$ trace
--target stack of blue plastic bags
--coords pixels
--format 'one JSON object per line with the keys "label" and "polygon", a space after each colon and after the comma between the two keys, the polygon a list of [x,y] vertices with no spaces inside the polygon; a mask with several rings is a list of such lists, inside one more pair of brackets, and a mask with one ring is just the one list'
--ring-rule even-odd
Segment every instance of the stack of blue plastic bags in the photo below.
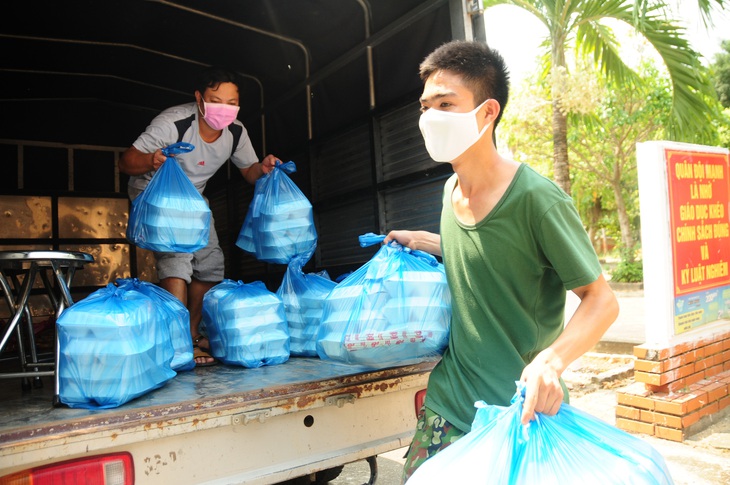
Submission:
{"label": "stack of blue plastic bags", "polygon": [[317,357],[316,342],[323,311],[325,299],[333,289],[337,286],[337,282],[332,281],[326,271],[315,273],[304,274],[303,267],[311,256],[309,253],[299,256],[295,256],[289,264],[283,277],[281,285],[277,292],[284,305],[290,338],[290,355],[306,357]]}
{"label": "stack of blue plastic bags", "polygon": [[227,279],[209,290],[205,295],[203,301],[203,320],[210,344],[211,354],[226,364],[255,368],[265,365],[274,365],[286,362],[290,356],[288,327],[282,300],[275,294],[267,289],[263,282],[259,281],[247,284]]}
{"label": "stack of blue plastic bags", "polygon": [[150,297],[155,303],[155,309],[157,313],[156,323],[165,322],[170,330],[170,336],[174,351],[173,359],[170,364],[171,368],[176,371],[186,371],[195,368],[193,345],[190,333],[190,315],[188,310],[176,297],[166,290],[154,284],[134,278],[126,278],[116,280],[116,285],[124,289],[132,289],[140,292]]}
{"label": "stack of blue plastic bags", "polygon": [[173,155],[192,151],[195,147],[188,143],[176,143],[161,150],[168,157],[160,169],[156,172],[142,193],[133,200],[126,234],[128,239],[139,247],[158,252],[195,252],[207,245],[210,231],[211,212],[204,198],[200,194],[175,159]]}
{"label": "stack of blue plastic bags", "polygon": [[283,164],[278,163],[270,173],[259,178],[256,183],[253,198],[238,237],[236,245],[245,251],[251,253],[260,261],[278,264],[288,264],[295,256],[313,252],[317,239],[313,218],[313,212],[311,203],[291,179],[286,175],[296,172],[296,165],[291,161]]}
{"label": "stack of blue plastic bags", "polygon": [[59,344],[59,400],[70,407],[91,408],[106,408],[115,407],[162,386],[176,375],[176,371],[193,368],[192,345],[189,333],[189,315],[182,304],[176,305],[174,297],[166,291],[135,279],[118,281],[119,285],[111,283],[66,309],[57,320]]}
{"label": "stack of blue plastic bags", "polygon": [[[451,298],[443,267],[431,254],[408,249],[394,241],[382,246],[369,261],[333,288],[326,298],[317,339],[317,353],[323,359],[380,367],[407,363],[442,353],[448,342],[451,313]],[[371,234],[360,235],[360,245],[364,247],[382,242],[386,236]]]}
{"label": "stack of blue plastic bags", "polygon": [[525,388],[523,383],[517,382],[518,389],[509,407],[488,405],[482,401],[475,403],[477,410],[470,432],[423,463],[407,481],[407,485],[433,485],[447,483],[477,485],[583,485],[587,484],[614,485],[671,485],[673,482],[663,457],[648,443],[567,404],[562,404],[557,415],[549,416],[537,413],[535,420],[523,426],[521,420]]}

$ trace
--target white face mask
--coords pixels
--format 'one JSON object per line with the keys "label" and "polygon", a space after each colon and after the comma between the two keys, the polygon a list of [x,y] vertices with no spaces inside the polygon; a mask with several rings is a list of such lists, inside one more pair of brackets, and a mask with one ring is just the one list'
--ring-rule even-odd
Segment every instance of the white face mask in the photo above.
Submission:
{"label": "white face mask", "polygon": [[443,111],[431,108],[427,110],[420,116],[419,125],[428,153],[435,162],[450,162],[457,158],[478,141],[492,123],[486,124],[479,132],[476,116],[477,111],[488,101],[486,100],[469,113],[458,113]]}

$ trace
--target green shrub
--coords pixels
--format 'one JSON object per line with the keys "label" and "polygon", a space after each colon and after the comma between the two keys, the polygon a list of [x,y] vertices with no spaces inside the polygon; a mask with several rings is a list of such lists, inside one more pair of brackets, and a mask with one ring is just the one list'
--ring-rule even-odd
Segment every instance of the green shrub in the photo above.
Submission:
{"label": "green shrub", "polygon": [[634,283],[643,281],[643,266],[642,261],[635,261],[631,262],[621,261],[611,273],[611,280],[615,282],[619,282]]}

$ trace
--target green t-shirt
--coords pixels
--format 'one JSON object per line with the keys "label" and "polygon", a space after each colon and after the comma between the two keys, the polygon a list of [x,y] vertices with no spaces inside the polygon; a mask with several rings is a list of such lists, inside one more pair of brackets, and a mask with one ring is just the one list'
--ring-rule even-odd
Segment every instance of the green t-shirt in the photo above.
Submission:
{"label": "green t-shirt", "polygon": [[522,164],[499,202],[485,218],[474,225],[464,225],[456,219],[450,198],[458,179],[454,174],[445,185],[440,231],[443,260],[452,299],[452,318],[448,348],[430,376],[426,401],[427,406],[464,431],[469,431],[475,414],[474,402],[483,400],[489,404],[508,406],[515,392],[516,385],[526,364],[556,339],[563,329],[566,291],[595,281],[602,271],[597,257],[570,197],[551,181]]}

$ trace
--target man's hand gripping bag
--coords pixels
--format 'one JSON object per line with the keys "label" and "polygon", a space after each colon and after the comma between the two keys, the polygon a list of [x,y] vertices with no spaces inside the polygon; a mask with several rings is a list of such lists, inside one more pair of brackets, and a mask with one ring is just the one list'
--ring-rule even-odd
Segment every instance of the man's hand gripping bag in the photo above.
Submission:
{"label": "man's hand gripping bag", "polygon": [[648,443],[567,404],[562,404],[557,415],[549,416],[538,413],[535,420],[524,426],[520,422],[524,398],[524,383],[518,382],[518,389],[509,407],[489,405],[481,401],[474,404],[478,409],[470,432],[422,464],[407,481],[407,485],[423,485],[449,483],[468,485],[586,485],[671,485],[673,482],[663,457]]}

